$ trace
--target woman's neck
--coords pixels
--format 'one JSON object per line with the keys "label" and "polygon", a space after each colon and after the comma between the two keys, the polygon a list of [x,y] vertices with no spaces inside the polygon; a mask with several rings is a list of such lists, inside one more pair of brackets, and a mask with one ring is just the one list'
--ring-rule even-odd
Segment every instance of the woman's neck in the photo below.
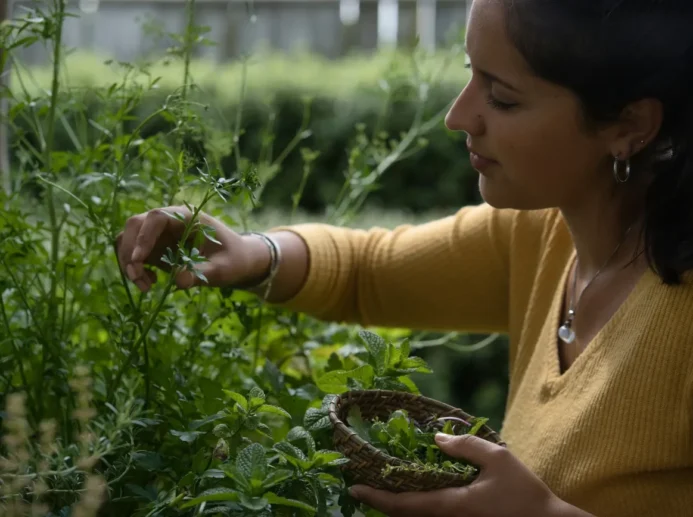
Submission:
{"label": "woman's neck", "polygon": [[643,197],[638,196],[636,201],[630,196],[621,195],[599,201],[592,199],[582,204],[560,209],[572,235],[580,267],[579,275],[585,278],[591,278],[609,261],[609,266],[624,266],[639,254],[638,261],[643,260],[642,252],[642,229],[644,208]]}

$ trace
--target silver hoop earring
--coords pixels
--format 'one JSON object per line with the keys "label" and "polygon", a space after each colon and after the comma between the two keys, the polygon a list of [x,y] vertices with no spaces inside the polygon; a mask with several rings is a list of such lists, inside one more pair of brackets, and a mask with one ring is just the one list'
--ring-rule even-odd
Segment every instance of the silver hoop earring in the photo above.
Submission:
{"label": "silver hoop earring", "polygon": [[631,173],[631,166],[630,159],[625,159],[625,170],[623,174],[619,165],[620,161],[616,156],[614,159],[614,165],[613,169],[614,177],[617,183],[625,183],[629,180]]}

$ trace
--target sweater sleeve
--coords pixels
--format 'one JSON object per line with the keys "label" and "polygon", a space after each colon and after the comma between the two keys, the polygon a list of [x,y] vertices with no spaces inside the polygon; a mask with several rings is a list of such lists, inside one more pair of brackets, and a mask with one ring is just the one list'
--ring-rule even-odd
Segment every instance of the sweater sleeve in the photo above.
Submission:
{"label": "sweater sleeve", "polygon": [[321,224],[306,224],[280,228],[297,233],[308,245],[310,264],[308,277],[300,292],[292,299],[282,304],[287,309],[307,313],[324,320],[355,323],[367,326],[407,327],[422,330],[438,330],[480,332],[507,332],[509,316],[509,246],[514,211],[495,209],[486,204],[462,207],[455,215],[420,225],[403,225],[389,231],[378,227],[367,230],[348,229]]}

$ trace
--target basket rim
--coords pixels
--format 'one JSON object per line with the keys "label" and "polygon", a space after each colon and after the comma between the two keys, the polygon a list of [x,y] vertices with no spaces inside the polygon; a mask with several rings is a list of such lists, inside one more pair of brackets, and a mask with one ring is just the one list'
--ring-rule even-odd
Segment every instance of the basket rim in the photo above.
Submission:
{"label": "basket rim", "polygon": [[[365,448],[371,453],[379,457],[387,464],[395,466],[408,466],[416,464],[411,461],[392,456],[380,450],[362,438],[348,425],[337,416],[337,407],[347,396],[356,395],[376,396],[380,394],[390,394],[414,400],[419,400],[439,406],[450,412],[459,412],[471,418],[476,418],[463,410],[429,397],[412,393],[389,390],[373,389],[369,390],[350,390],[335,396],[328,406],[328,415],[333,428],[342,427],[360,447]],[[464,475],[452,472],[439,472],[434,474],[443,481],[452,482],[469,480]],[[505,443],[501,440],[497,432],[492,429],[486,423],[481,427],[500,440],[496,443],[504,447]],[[420,473],[417,477],[425,476],[429,473]]]}

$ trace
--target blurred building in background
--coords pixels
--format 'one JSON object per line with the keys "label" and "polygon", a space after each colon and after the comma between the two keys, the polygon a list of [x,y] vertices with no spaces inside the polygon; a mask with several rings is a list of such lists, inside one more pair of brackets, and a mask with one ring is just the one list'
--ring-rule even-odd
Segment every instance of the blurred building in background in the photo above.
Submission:
{"label": "blurred building in background", "polygon": [[[412,46],[418,38],[421,46],[430,49],[447,45],[452,41],[460,41],[471,0],[196,0],[195,24],[208,27],[210,31],[204,36],[215,43],[199,49],[197,57],[222,62],[263,49],[310,51],[331,58],[337,58],[355,52],[369,52],[384,46]],[[171,43],[170,39],[156,35],[166,33],[182,33],[186,24],[186,0],[68,0],[69,9],[79,16],[66,19],[64,38],[67,47],[94,52],[120,60],[128,61],[164,51]],[[46,6],[51,2],[30,0],[9,0],[12,16],[21,16],[39,5]],[[39,64],[48,60],[46,49],[35,46],[23,52],[22,60],[29,64]]]}

